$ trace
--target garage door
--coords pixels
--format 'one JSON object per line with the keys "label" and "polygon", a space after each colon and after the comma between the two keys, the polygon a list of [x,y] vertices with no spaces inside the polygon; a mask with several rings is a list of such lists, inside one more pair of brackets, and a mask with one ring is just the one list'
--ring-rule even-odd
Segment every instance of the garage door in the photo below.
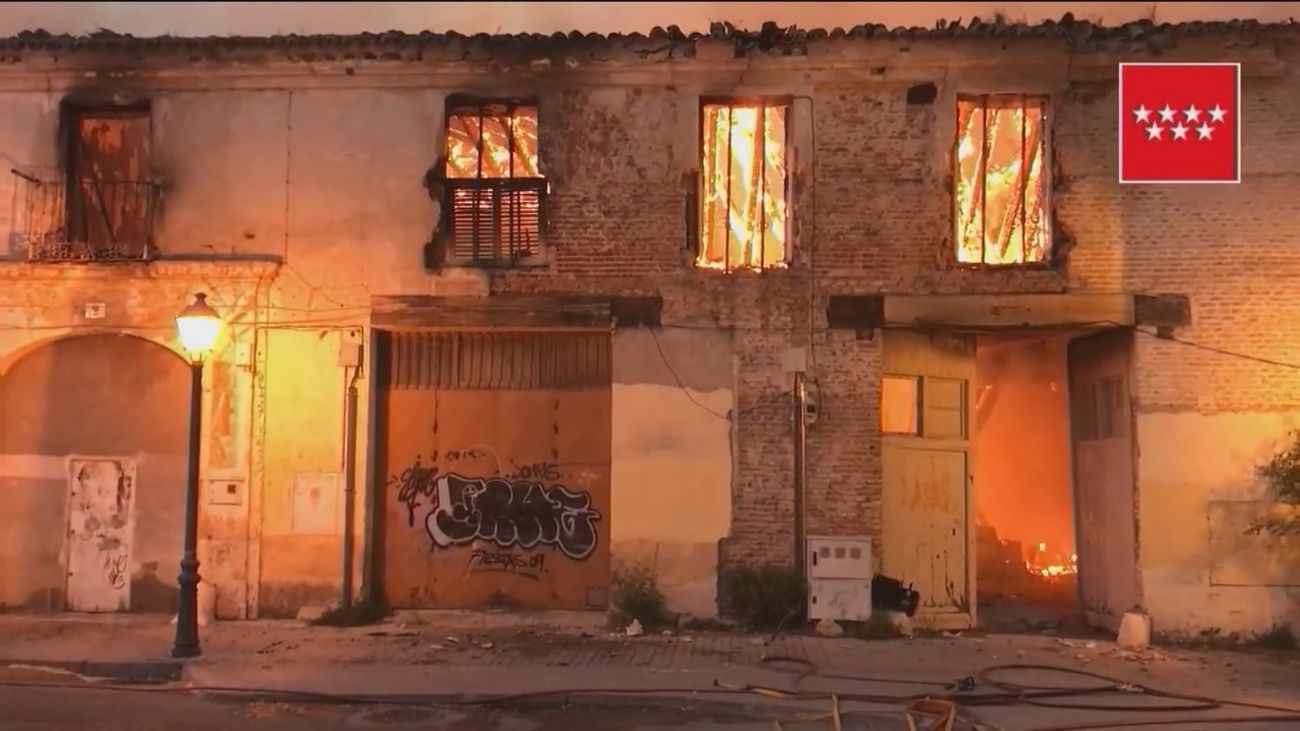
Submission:
{"label": "garage door", "polygon": [[611,373],[609,332],[407,332],[389,333],[381,359],[383,503],[380,546],[381,584],[388,605],[401,608],[599,609],[606,607],[609,575]]}

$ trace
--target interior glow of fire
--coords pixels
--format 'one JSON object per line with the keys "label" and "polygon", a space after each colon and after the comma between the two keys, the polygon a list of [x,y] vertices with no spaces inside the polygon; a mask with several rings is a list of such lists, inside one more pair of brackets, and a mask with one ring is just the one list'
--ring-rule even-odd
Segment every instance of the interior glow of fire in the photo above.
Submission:
{"label": "interior glow of fire", "polygon": [[783,105],[711,104],[703,108],[703,139],[700,201],[701,243],[696,265],[705,268],[724,269],[745,268],[763,269],[785,267],[786,211],[786,109]]}
{"label": "interior glow of fire", "polygon": [[1045,108],[1043,100],[1029,97],[980,97],[959,100],[956,156],[958,164],[956,233],[958,261],[962,263],[1013,264],[1043,261],[1047,257],[1049,243],[1045,212],[1046,192],[1043,164],[1046,148],[1044,134]]}
{"label": "interior glow of fire", "polygon": [[1067,561],[1064,555],[1049,553],[1047,543],[1039,541],[1034,547],[1034,554],[1030,559],[1025,561],[1025,567],[1030,573],[1045,577],[1056,577],[1077,574],[1077,553],[1070,553]]}

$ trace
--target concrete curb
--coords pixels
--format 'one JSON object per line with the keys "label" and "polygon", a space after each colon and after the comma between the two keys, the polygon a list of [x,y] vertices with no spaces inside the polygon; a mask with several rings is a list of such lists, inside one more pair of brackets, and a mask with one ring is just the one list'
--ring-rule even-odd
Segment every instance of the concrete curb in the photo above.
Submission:
{"label": "concrete curb", "polygon": [[132,684],[159,684],[179,681],[183,675],[184,660],[99,661],[86,660],[72,661],[41,659],[0,659],[0,667],[24,666],[65,670],[84,677],[109,680]]}

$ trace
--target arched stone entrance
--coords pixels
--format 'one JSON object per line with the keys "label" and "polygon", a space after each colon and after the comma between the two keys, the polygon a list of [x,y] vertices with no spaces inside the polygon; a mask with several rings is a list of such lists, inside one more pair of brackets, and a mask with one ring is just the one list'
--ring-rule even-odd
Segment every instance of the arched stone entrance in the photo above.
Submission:
{"label": "arched stone entrance", "polygon": [[154,342],[123,334],[95,334],[58,339],[23,355],[0,376],[0,605],[50,610],[99,611],[174,611],[176,598],[175,580],[181,541],[187,445],[188,367],[175,353]]}

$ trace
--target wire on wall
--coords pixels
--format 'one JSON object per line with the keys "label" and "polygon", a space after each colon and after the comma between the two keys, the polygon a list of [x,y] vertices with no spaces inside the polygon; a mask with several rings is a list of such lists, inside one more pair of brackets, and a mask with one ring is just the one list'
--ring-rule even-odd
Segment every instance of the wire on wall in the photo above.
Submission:
{"label": "wire on wall", "polygon": [[730,422],[729,416],[721,414],[698,401],[684,383],[668,359],[660,341],[656,328],[649,328],[660,358],[676,383],[678,387],[693,405],[719,419]]}

